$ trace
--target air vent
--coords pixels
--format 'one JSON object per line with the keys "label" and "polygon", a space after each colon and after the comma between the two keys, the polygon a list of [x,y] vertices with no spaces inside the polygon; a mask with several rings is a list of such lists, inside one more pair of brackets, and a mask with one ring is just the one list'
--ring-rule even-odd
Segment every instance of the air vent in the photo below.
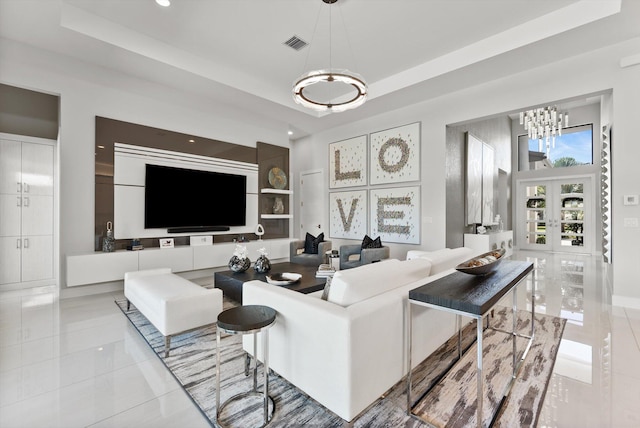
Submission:
{"label": "air vent", "polygon": [[298,51],[307,46],[309,44],[295,35],[283,43],[284,45],[288,46],[297,51]]}

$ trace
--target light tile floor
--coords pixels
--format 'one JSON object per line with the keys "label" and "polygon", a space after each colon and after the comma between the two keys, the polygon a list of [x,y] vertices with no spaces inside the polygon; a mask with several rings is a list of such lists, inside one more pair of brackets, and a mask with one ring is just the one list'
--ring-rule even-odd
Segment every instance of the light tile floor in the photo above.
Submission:
{"label": "light tile floor", "polygon": [[[114,298],[123,297],[121,292],[59,300],[51,286],[33,289],[0,292],[0,427],[205,427],[209,424],[172,376],[114,304]],[[526,290],[518,293],[519,306],[524,307],[535,299],[537,311],[569,319],[539,422],[539,427],[640,427],[640,311],[610,306],[610,287],[605,266],[592,256],[516,252],[514,259],[534,261],[537,274],[527,280]]]}

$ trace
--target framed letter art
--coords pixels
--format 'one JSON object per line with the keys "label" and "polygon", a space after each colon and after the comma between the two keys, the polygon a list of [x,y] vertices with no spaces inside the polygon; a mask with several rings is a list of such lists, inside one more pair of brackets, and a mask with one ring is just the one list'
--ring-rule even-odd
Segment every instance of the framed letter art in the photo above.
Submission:
{"label": "framed letter art", "polygon": [[337,188],[359,186],[367,185],[367,151],[367,136],[365,135],[338,142],[329,144],[329,188]]}
{"label": "framed letter art", "polygon": [[362,191],[340,192],[333,192],[329,194],[330,204],[329,220],[330,222],[330,237],[334,238],[355,239],[361,240],[367,232],[367,190]]}
{"label": "framed letter art", "polygon": [[390,242],[416,244],[420,244],[420,186],[413,187],[374,189],[370,190],[371,229],[370,236],[380,236],[383,242]]}
{"label": "framed letter art", "polygon": [[370,134],[370,185],[389,183],[420,181],[420,122]]}

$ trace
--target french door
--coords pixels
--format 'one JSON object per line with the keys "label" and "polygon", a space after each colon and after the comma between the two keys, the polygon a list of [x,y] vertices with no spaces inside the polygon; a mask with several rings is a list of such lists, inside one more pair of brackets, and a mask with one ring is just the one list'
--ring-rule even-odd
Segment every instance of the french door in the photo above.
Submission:
{"label": "french door", "polygon": [[539,180],[523,180],[518,182],[517,240],[519,248],[524,249],[569,252],[592,253],[596,234],[595,227],[592,197],[592,179],[588,177]]}

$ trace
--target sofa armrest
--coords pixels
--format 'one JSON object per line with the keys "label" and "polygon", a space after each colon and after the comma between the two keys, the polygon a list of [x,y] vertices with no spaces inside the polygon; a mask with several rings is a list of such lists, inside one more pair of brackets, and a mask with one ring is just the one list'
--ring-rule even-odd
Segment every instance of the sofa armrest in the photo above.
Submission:
{"label": "sofa armrest", "polygon": [[345,262],[349,261],[350,256],[355,255],[360,255],[361,249],[361,245],[359,244],[354,244],[352,245],[344,245],[340,246],[340,259],[341,265]]}
{"label": "sofa armrest", "polygon": [[362,265],[380,261],[386,259],[388,259],[390,254],[390,249],[386,245],[381,248],[369,248],[361,250],[361,263]]}
{"label": "sofa armrest", "polygon": [[304,249],[304,241],[302,240],[294,240],[290,241],[290,257],[292,257],[298,255],[298,250],[303,249]]}
{"label": "sofa armrest", "polygon": [[326,252],[331,251],[332,247],[332,242],[330,241],[324,241],[319,243],[318,249],[318,253],[324,260],[325,254]]}

